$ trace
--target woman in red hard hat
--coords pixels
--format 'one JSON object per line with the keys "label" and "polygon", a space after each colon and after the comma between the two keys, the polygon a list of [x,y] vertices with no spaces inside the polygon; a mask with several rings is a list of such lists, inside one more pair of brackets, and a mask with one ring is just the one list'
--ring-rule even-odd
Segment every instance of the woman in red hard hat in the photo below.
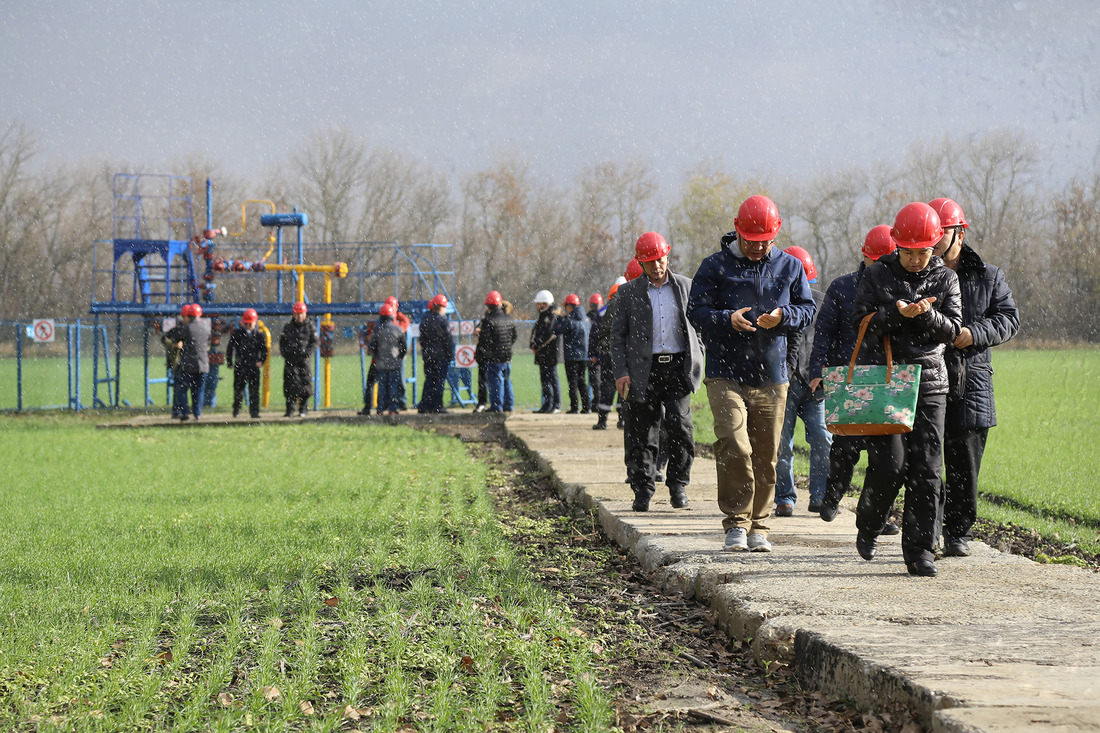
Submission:
{"label": "woman in red hard hat", "polygon": [[254,308],[247,308],[242,315],[239,327],[233,330],[226,351],[226,363],[234,372],[232,416],[237,417],[242,406],[244,392],[247,387],[249,398],[249,413],[251,418],[258,418],[260,414],[260,371],[268,356],[268,349],[265,336],[257,329],[258,313]]}
{"label": "woman in red hard hat", "polygon": [[958,337],[962,324],[962,305],[958,278],[932,251],[944,234],[938,213],[924,202],[911,202],[898,212],[891,233],[898,251],[884,256],[866,270],[857,291],[852,324],[872,315],[858,361],[864,364],[886,364],[881,339],[889,334],[894,362],[922,366],[914,424],[911,433],[867,437],[868,465],[864,489],[857,511],[857,551],[866,560],[872,560],[877,550],[877,537],[902,484],[906,486],[901,547],[909,574],[933,578],[938,572],[934,562],[935,525],[943,464],[942,449],[948,382],[943,350]]}
{"label": "woman in red hard hat", "polygon": [[284,326],[279,339],[279,350],[285,360],[283,386],[286,403],[286,417],[298,416],[304,417],[308,410],[307,400],[313,393],[313,384],[310,359],[319,342],[312,321],[307,318],[307,305],[299,300],[292,305],[292,319]]}

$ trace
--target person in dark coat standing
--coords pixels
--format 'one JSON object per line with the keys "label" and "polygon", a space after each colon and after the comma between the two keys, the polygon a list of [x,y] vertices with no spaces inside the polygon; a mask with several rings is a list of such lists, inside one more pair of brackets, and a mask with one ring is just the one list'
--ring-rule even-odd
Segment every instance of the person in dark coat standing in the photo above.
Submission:
{"label": "person in dark coat standing", "polygon": [[[865,269],[883,256],[895,251],[896,247],[890,234],[890,224],[874,226],[866,236],[861,250],[862,260],[857,270],[834,279],[827,291],[816,321],[809,371],[814,376],[810,382],[811,391],[817,392],[822,382],[823,368],[827,366],[841,366],[849,363],[857,340],[857,330],[853,327],[852,316],[857,289]],[[850,487],[855,467],[866,446],[866,438],[862,436],[834,435],[829,456],[829,472],[819,514],[824,521],[831,522],[836,518],[841,500]],[[899,534],[900,528],[887,521],[882,534]]]}
{"label": "person in dark coat standing", "polygon": [[244,393],[247,387],[249,404],[249,413],[251,418],[258,418],[260,414],[260,374],[262,366],[268,357],[268,348],[265,336],[257,328],[258,314],[255,309],[250,308],[245,310],[241,318],[241,325],[232,332],[226,351],[226,363],[234,372],[232,416],[237,417],[242,406]]}
{"label": "person in dark coat standing", "polygon": [[556,324],[560,314],[554,306],[554,296],[549,290],[540,290],[535,294],[534,302],[538,311],[538,316],[531,333],[530,347],[534,353],[534,359],[539,371],[541,390],[541,407],[534,412],[545,414],[560,413],[561,402],[560,385],[557,370],[559,359],[559,341]]}
{"label": "person in dark coat standing", "polygon": [[510,363],[516,338],[516,330],[512,318],[504,309],[501,294],[496,290],[488,292],[484,302],[487,311],[477,330],[479,336],[478,343],[479,372],[485,371],[488,396],[488,412],[512,412],[514,408],[514,398],[510,376]]}
{"label": "person in dark coat standing", "polygon": [[[587,314],[590,324],[588,346],[588,387],[591,400],[591,410],[598,413],[601,387],[601,363],[599,349],[599,327],[602,321],[604,300],[600,293],[592,293],[589,298],[589,309]],[[606,416],[603,421],[606,428]],[[610,378],[610,372],[606,377]]]}
{"label": "person in dark coat standing", "polygon": [[569,414],[587,414],[591,411],[590,399],[584,377],[588,362],[588,346],[591,324],[581,308],[579,296],[572,292],[564,299],[565,316],[557,321],[556,327],[562,341],[570,404]]}
{"label": "person in dark coat standing", "polygon": [[384,302],[379,311],[379,318],[368,343],[368,350],[375,364],[379,390],[377,405],[377,414],[381,415],[388,410],[389,414],[397,414],[400,402],[398,393],[403,389],[402,378],[402,366],[407,350],[405,333],[394,320],[397,311],[393,305]]}
{"label": "person in dark coat standing", "polygon": [[620,285],[627,281],[621,277],[622,283],[616,281],[610,288],[607,301],[603,308],[598,326],[594,326],[590,331],[590,357],[595,354],[599,376],[599,391],[593,395],[594,408],[598,415],[597,423],[592,426],[594,430],[607,430],[607,418],[612,408],[615,397],[613,370],[610,353],[610,328],[612,321],[614,298]]}
{"label": "person in dark coat standing", "polygon": [[948,387],[947,371],[943,356],[946,345],[956,341],[962,325],[962,307],[958,278],[932,251],[944,234],[938,214],[927,203],[913,202],[900,209],[890,233],[899,249],[866,269],[858,287],[852,318],[853,328],[870,314],[866,337],[857,360],[861,364],[886,364],[881,338],[890,335],[894,363],[922,366],[913,427],[910,433],[867,437],[868,461],[864,490],[857,509],[857,551],[866,561],[875,558],[878,536],[901,486],[905,485],[902,550],[908,573],[933,578],[938,572],[934,562],[935,525],[941,487],[943,429]]}
{"label": "person in dark coat standing", "polygon": [[318,342],[313,322],[307,318],[307,306],[303,301],[296,301],[292,307],[292,319],[284,326],[279,339],[279,350],[285,361],[284,367],[283,388],[286,405],[285,417],[299,416],[305,417],[308,410],[307,400],[313,393],[313,383],[310,360]]}
{"label": "person in dark coat standing", "polygon": [[704,259],[692,281],[689,315],[703,335],[707,351],[705,384],[714,419],[719,508],[724,515],[725,551],[770,552],[768,521],[775,493],[777,450],[782,427],[787,389],[787,335],[811,324],[816,308],[801,262],[775,248],[774,243],[782,224],[776,205],[767,196],[755,195],[742,202],[734,222],[735,231],[722,236],[720,251]]}
{"label": "person in dark coat standing", "polygon": [[[173,417],[185,422],[191,414],[196,421],[200,419],[204,402],[205,378],[209,370],[209,355],[211,328],[209,319],[202,318],[202,307],[198,303],[181,306],[180,321],[162,337],[163,342],[179,356],[173,371]],[[190,409],[187,403],[190,395]]]}
{"label": "person in dark coat standing", "polygon": [[659,437],[662,425],[668,434],[666,482],[672,508],[687,508],[689,504],[687,493],[694,456],[694,443],[690,399],[702,381],[703,351],[699,335],[688,320],[687,309],[690,279],[668,271],[668,258],[671,248],[658,232],[646,232],[636,241],[635,252],[645,274],[618,288],[610,331],[610,349],[617,392],[627,404],[624,435],[628,477],[634,496],[632,507],[637,512],[647,511],[655,491]]}
{"label": "person in dark coat standing", "polygon": [[421,397],[418,409],[418,413],[446,413],[443,403],[443,392],[449,366],[454,357],[455,343],[449,328],[448,320],[443,314],[448,305],[448,300],[444,294],[436,294],[429,302],[429,311],[421,320],[419,337],[425,374]]}
{"label": "person in dark coat standing", "polygon": [[933,251],[942,258],[946,267],[957,272],[962,298],[962,327],[958,336],[945,352],[950,385],[945,419],[944,458],[946,477],[943,496],[942,527],[944,556],[968,556],[971,528],[977,516],[978,476],[989,430],[996,422],[990,348],[1006,342],[1015,336],[1020,326],[1019,312],[1000,269],[985,262],[964,240],[968,225],[962,208],[952,199],[942,198],[929,202],[939,215],[945,233]]}

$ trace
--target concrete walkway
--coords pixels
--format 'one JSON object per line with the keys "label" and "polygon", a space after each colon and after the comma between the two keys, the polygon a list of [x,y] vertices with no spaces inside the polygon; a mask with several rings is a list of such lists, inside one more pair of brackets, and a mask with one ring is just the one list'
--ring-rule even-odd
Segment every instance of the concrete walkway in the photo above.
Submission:
{"label": "concrete walkway", "polygon": [[507,431],[524,444],[555,477],[567,498],[597,511],[605,532],[655,574],[665,591],[694,597],[714,610],[721,628],[733,639],[750,641],[758,659],[788,662],[804,683],[869,707],[888,700],[913,704],[932,731],[1100,731],[1100,574],[1074,567],[1041,565],[972,542],[972,557],[942,559],[938,579],[911,578],[905,571],[898,537],[881,537],[878,557],[868,564],[856,554],[853,507],[829,524],[806,512],[803,496],[794,517],[770,519],[772,553],[724,553],[713,460],[696,459],[689,491],[690,509],[673,510],[661,485],[648,513],[633,513],[625,475],[621,430],[591,431],[592,415],[537,415],[517,413],[506,421]]}

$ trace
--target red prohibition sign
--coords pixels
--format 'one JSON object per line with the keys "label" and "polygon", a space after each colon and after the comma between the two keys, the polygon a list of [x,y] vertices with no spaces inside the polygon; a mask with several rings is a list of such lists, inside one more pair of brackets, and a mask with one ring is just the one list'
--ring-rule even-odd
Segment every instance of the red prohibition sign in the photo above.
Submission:
{"label": "red prohibition sign", "polygon": [[34,324],[34,330],[35,338],[40,341],[52,341],[54,332],[53,325],[48,321],[39,321]]}

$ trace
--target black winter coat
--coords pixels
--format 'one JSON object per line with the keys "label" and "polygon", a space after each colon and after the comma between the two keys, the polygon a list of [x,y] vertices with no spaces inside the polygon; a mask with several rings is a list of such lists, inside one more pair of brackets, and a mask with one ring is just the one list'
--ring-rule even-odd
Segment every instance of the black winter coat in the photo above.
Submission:
{"label": "black winter coat", "polygon": [[236,328],[232,333],[226,349],[226,362],[229,367],[233,367],[236,360],[236,371],[245,374],[257,373],[260,369],[255,364],[265,362],[269,354],[265,335],[257,329]]}
{"label": "black winter coat", "polygon": [[[962,325],[962,309],[960,288],[955,272],[944,266],[941,258],[933,256],[925,270],[915,273],[905,270],[896,252],[884,256],[866,269],[857,290],[852,323],[858,329],[860,320],[868,314],[873,314],[857,363],[864,364],[885,364],[882,336],[890,335],[894,363],[903,364],[920,364],[922,368],[920,391],[922,395],[947,394],[948,378],[943,355],[946,346],[957,338]],[[915,302],[927,297],[937,298],[930,311],[913,318],[902,316],[897,307],[897,301]]]}
{"label": "black winter coat", "polygon": [[530,347],[535,353],[535,363],[541,366],[555,365],[559,363],[559,339],[555,331],[555,327],[558,316],[555,308],[549,307],[539,313],[537,320],[532,330],[530,342]]}
{"label": "black winter coat", "polygon": [[425,362],[449,364],[454,357],[455,343],[449,329],[449,320],[442,315],[429,311],[421,320],[419,337],[422,357]]}
{"label": "black winter coat", "polygon": [[477,351],[478,364],[501,363],[506,363],[511,361],[514,343],[516,338],[516,329],[512,318],[498,307],[492,307],[481,322]]}
{"label": "black winter coat", "polygon": [[[810,371],[810,363],[816,329],[817,314],[809,326],[797,331],[792,331],[788,336],[788,343],[787,366],[790,381],[798,380],[808,387],[812,378],[821,376],[820,370],[815,374]],[[817,308],[819,314],[825,297],[822,292],[811,287],[811,294]]]}
{"label": "black winter coat", "polygon": [[812,350],[808,367],[811,378],[822,376],[822,369],[827,366],[839,366],[848,364],[855,346],[857,331],[852,326],[852,316],[858,284],[866,267],[862,262],[857,271],[840,276],[833,280],[826,292],[825,297],[815,321],[815,327]]}
{"label": "black winter coat", "polygon": [[284,326],[279,339],[279,351],[286,361],[300,364],[306,363],[318,344],[316,333],[312,320],[308,317],[300,323],[292,319]]}
{"label": "black winter coat", "polygon": [[1000,268],[986,264],[974,250],[963,244],[956,273],[959,280],[962,298],[963,325],[971,331],[973,344],[961,350],[948,346],[947,356],[959,355],[961,368],[955,376],[965,383],[958,389],[952,388],[953,396],[961,396],[963,403],[962,419],[964,428],[988,428],[996,425],[996,415],[990,347],[1005,343],[1017,334],[1020,324],[1019,313]]}

